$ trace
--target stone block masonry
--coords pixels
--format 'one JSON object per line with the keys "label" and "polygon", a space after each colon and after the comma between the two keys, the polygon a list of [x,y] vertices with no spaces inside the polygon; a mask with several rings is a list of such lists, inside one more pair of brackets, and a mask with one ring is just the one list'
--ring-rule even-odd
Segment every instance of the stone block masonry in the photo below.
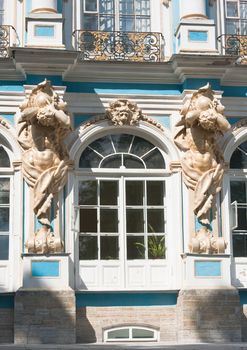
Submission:
{"label": "stone block masonry", "polygon": [[151,327],[160,330],[160,341],[176,341],[177,337],[177,329],[176,306],[156,306],[134,307],[115,307],[83,307],[77,309],[77,325],[76,330],[78,343],[82,343],[103,342],[103,334],[104,330],[113,327],[132,325]]}
{"label": "stone block masonry", "polygon": [[16,344],[73,344],[76,340],[75,333],[76,325],[75,296],[74,291],[56,291],[20,290],[16,292],[15,301],[14,330],[14,340]]}
{"label": "stone block masonry", "polygon": [[14,309],[10,308],[0,308],[0,344],[3,343],[13,343],[14,339]]}
{"label": "stone block masonry", "polygon": [[235,289],[190,289],[186,290],[181,290],[178,297],[177,309],[178,317],[178,341],[183,343],[194,342],[241,342],[242,338],[241,323],[243,315],[242,308],[239,301],[238,291]]}

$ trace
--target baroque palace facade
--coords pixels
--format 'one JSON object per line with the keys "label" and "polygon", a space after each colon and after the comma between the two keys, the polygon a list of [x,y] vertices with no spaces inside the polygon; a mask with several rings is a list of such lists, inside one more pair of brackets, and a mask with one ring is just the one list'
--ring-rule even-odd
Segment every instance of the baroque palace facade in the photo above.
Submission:
{"label": "baroque palace facade", "polygon": [[247,82],[246,78],[247,0],[0,0],[0,343],[70,343],[139,341],[218,342],[247,342]]}

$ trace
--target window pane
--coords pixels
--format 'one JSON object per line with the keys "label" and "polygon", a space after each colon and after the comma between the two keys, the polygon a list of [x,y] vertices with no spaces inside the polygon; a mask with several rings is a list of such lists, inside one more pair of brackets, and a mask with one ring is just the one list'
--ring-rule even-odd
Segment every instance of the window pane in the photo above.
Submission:
{"label": "window pane", "polygon": [[103,14],[114,14],[114,0],[99,0],[100,13]]}
{"label": "window pane", "polygon": [[247,229],[247,209],[245,208],[238,208],[237,211],[238,221],[238,225],[236,229],[237,230],[242,230],[246,231]]}
{"label": "window pane", "polygon": [[119,20],[120,21],[119,23],[120,31],[134,32],[135,30],[135,18],[132,16],[121,16]]}
{"label": "window pane", "polygon": [[164,232],[164,210],[162,209],[148,209],[147,212],[148,228],[148,232],[155,233],[160,233]]}
{"label": "window pane", "polygon": [[119,257],[119,252],[118,237],[114,236],[101,236],[100,239],[101,244],[100,245],[100,256],[101,260],[117,260]]}
{"label": "window pane", "polygon": [[238,17],[238,2],[236,1],[227,1],[226,8],[227,12],[227,16],[230,17]]}
{"label": "window pane", "polygon": [[126,210],[127,222],[127,232],[130,233],[140,233],[144,232],[144,221],[143,210],[141,209],[128,209]]}
{"label": "window pane", "polygon": [[98,28],[98,17],[97,15],[89,14],[84,14],[84,19],[83,28],[86,30],[96,30],[97,32]]}
{"label": "window pane", "polygon": [[90,11],[94,12],[97,11],[97,0],[84,0],[85,2],[85,9],[86,11]]}
{"label": "window pane", "polygon": [[135,136],[130,152],[140,157],[141,157],[146,153],[155,147],[153,145],[148,141],[136,136]]}
{"label": "window pane", "polygon": [[240,15],[241,19],[247,19],[247,2],[240,2]]}
{"label": "window pane", "polygon": [[80,232],[97,232],[97,209],[80,209]]}
{"label": "window pane", "polygon": [[141,16],[146,15],[150,15],[150,0],[136,0],[136,15],[143,15]]}
{"label": "window pane", "polygon": [[91,148],[99,153],[103,156],[106,156],[113,153],[114,152],[113,149],[111,140],[109,136],[105,136],[107,137],[103,137],[95,141],[91,144],[90,143],[90,148]]}
{"label": "window pane", "polygon": [[[136,20],[136,28],[135,28],[137,32],[149,32],[150,30],[150,18],[142,17],[137,17]],[[148,42],[146,47],[148,51],[149,50],[150,50],[148,43],[149,44]]]}
{"label": "window pane", "polygon": [[240,34],[240,23],[235,21],[229,20],[227,20],[226,23],[226,33],[229,34]]}
{"label": "window pane", "polygon": [[9,208],[0,208],[0,231],[4,232],[8,232],[9,230]]}
{"label": "window pane", "polygon": [[147,205],[164,205],[164,185],[165,185],[163,181],[147,181]]}
{"label": "window pane", "polygon": [[79,184],[79,205],[97,205],[97,181],[80,181]]}
{"label": "window pane", "polygon": [[100,212],[100,232],[107,232],[109,233],[114,232],[118,232],[118,210],[114,209],[101,209]]}
{"label": "window pane", "polygon": [[0,146],[0,167],[10,167],[10,161],[7,153],[1,145]]}
{"label": "window pane", "polygon": [[154,337],[154,332],[149,330],[144,329],[140,329],[134,328],[132,330],[132,337],[135,339],[142,338],[153,339]]}
{"label": "window pane", "polygon": [[100,181],[100,204],[103,205],[117,205],[118,203],[118,182],[116,181]]}
{"label": "window pane", "polygon": [[114,28],[114,18],[113,16],[109,16],[101,15],[100,18],[100,28],[98,28],[102,31],[112,31],[116,30]]}
{"label": "window pane", "polygon": [[108,339],[128,339],[129,337],[129,329],[117,329],[119,330],[108,331]]}
{"label": "window pane", "polygon": [[9,204],[9,200],[10,186],[10,182],[9,178],[0,178],[0,204]]}
{"label": "window pane", "polygon": [[230,162],[230,168],[239,169],[246,169],[247,167],[247,142],[243,142],[240,146],[239,145],[233,153]]}
{"label": "window pane", "polygon": [[157,236],[153,235],[148,237],[148,259],[165,259],[166,253],[165,255],[166,250],[165,245],[165,237],[163,236]]}
{"label": "window pane", "polygon": [[230,185],[231,191],[231,202],[237,201],[239,203],[246,203],[246,183],[243,181],[231,181]]}
{"label": "window pane", "polygon": [[247,255],[247,236],[245,235],[240,235],[234,234],[233,237],[233,256],[236,257],[246,257]]}
{"label": "window pane", "polygon": [[99,164],[100,160],[101,162],[102,157],[99,156],[99,155],[89,148],[86,148],[84,152],[82,154],[79,161],[79,167],[82,168],[98,168]]}
{"label": "window pane", "polygon": [[146,164],[146,167],[149,169],[161,169],[165,168],[165,165],[164,160],[159,150],[155,149],[155,150],[151,152],[146,156],[145,155],[144,159],[143,159]]}
{"label": "window pane", "polygon": [[116,151],[117,152],[124,152],[128,153],[131,142],[133,138],[133,136],[131,135],[123,134],[119,134],[117,135],[112,135],[111,137],[113,141]]}
{"label": "window pane", "polygon": [[144,237],[140,236],[127,236],[127,258],[128,260],[139,259],[143,259],[145,258],[145,254]]}
{"label": "window pane", "polygon": [[144,182],[142,181],[126,181],[126,205],[143,205],[143,198]]}
{"label": "window pane", "polygon": [[134,14],[134,0],[119,0],[119,13],[122,14]]}
{"label": "window pane", "polygon": [[7,235],[0,235],[0,260],[8,260],[9,250],[9,236]]}
{"label": "window pane", "polygon": [[120,167],[122,164],[122,159],[121,155],[113,155],[103,160],[101,164],[101,168],[120,168]]}
{"label": "window pane", "polygon": [[94,260],[98,258],[98,250],[97,237],[95,236],[80,236],[79,239],[79,259],[82,260]]}
{"label": "window pane", "polygon": [[133,169],[144,168],[144,165],[141,160],[137,159],[137,158],[130,155],[124,155],[124,166],[127,168],[131,169],[131,168]]}

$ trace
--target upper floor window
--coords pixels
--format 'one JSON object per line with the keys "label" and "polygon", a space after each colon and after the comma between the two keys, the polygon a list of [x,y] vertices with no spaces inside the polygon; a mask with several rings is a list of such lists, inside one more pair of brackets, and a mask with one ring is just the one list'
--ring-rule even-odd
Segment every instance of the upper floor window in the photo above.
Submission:
{"label": "upper floor window", "polygon": [[232,34],[247,35],[247,1],[245,0],[225,0],[225,5],[226,27],[226,34]]}
{"label": "upper floor window", "polygon": [[150,0],[83,0],[83,29],[87,30],[114,31],[141,32],[146,32],[150,31]]}
{"label": "upper floor window", "polygon": [[9,177],[8,172],[10,165],[10,161],[7,153],[3,146],[0,143],[0,260],[8,260],[9,252],[9,230],[10,222],[9,224],[10,218],[10,175]]}

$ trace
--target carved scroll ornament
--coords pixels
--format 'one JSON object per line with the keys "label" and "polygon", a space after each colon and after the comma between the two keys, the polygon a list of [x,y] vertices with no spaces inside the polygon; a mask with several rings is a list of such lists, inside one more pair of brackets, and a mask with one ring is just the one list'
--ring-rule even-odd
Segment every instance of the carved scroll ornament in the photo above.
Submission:
{"label": "carved scroll ornament", "polygon": [[223,105],[215,97],[211,87],[207,84],[192,95],[192,98],[186,102],[181,112],[182,118],[176,125],[179,129],[174,138],[175,142],[179,148],[184,154],[181,160],[184,181],[188,188],[194,192],[194,212],[198,219],[204,224],[209,224],[209,212],[214,204],[215,196],[221,189],[221,185],[224,169],[224,162],[222,153],[216,142],[216,135],[225,133],[231,126],[223,115],[224,109]]}
{"label": "carved scroll ornament", "polygon": [[45,80],[32,90],[31,94],[27,100],[20,106],[21,114],[19,121],[21,127],[19,131],[18,140],[23,149],[22,164],[23,175],[27,183],[33,190],[33,210],[42,226],[38,231],[33,234],[26,244],[29,252],[39,253],[56,252],[62,251],[63,245],[58,233],[53,233],[51,226],[51,204],[55,205],[55,196],[62,188],[66,181],[69,162],[69,156],[63,140],[71,129],[70,124],[70,118],[65,111],[66,103],[60,100],[59,96],[55,93],[49,81]]}

